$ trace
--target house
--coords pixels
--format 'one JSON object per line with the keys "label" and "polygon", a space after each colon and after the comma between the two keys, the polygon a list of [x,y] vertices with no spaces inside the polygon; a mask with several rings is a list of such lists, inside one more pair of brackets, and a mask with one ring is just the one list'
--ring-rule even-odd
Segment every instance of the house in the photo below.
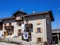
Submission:
{"label": "house", "polygon": [[[1,19],[0,24],[0,32],[3,33],[4,38],[10,37],[9,38],[14,36],[11,35],[16,35],[13,37],[19,37],[20,35],[21,40],[23,40],[27,42],[31,42],[30,41],[33,43],[38,43],[36,44],[41,43],[42,43],[46,45],[51,45],[51,41],[52,37],[51,32],[52,34],[51,23],[52,21],[53,23],[54,19],[52,13],[52,11],[41,12],[37,13],[29,14],[26,13],[21,11],[19,11],[15,12],[11,17]],[[25,36],[28,38],[25,39],[23,35],[26,34]],[[27,34],[28,34],[28,35],[27,36]],[[20,40],[19,39],[19,41],[20,41]]]}
{"label": "house", "polygon": [[60,28],[56,29],[53,29],[52,32],[52,44],[60,44]]}

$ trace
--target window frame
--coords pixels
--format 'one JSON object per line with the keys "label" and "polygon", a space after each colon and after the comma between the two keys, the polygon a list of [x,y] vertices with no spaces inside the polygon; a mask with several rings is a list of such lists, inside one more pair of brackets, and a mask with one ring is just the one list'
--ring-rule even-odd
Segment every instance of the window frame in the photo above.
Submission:
{"label": "window frame", "polygon": [[22,32],[20,28],[17,33],[19,37],[20,36],[22,35]]}
{"label": "window frame", "polygon": [[17,25],[20,26],[21,26],[22,22],[21,21],[17,21]]}
{"label": "window frame", "polygon": [[41,33],[41,28],[39,26],[37,29],[37,33]]}
{"label": "window frame", "polygon": [[39,37],[37,39],[37,43],[43,42],[43,38]]}

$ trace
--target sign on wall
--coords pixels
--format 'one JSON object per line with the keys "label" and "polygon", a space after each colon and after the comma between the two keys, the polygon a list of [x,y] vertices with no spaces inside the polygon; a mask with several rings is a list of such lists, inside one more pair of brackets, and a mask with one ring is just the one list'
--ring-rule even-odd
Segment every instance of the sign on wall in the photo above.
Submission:
{"label": "sign on wall", "polygon": [[23,34],[23,38],[26,39],[28,39],[28,32],[24,32]]}

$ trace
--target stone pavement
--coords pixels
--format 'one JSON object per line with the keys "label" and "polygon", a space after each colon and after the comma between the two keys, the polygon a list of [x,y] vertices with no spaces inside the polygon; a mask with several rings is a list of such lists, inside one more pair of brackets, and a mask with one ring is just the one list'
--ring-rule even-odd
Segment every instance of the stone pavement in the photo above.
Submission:
{"label": "stone pavement", "polygon": [[18,45],[16,44],[8,43],[4,42],[0,42],[0,45]]}

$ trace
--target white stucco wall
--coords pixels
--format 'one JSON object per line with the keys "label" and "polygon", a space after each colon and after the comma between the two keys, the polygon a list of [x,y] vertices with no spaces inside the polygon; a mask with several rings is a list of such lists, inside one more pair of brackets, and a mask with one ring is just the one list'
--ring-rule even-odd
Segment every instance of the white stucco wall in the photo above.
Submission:
{"label": "white stucco wall", "polygon": [[[46,30],[46,19],[42,16],[35,16],[34,18],[32,17],[28,17],[25,19],[29,21],[28,22],[33,24],[33,28],[32,37],[32,42],[36,42],[37,38],[39,38],[39,37],[43,38],[43,42],[47,42],[47,37],[46,33],[47,35]],[[36,29],[39,27],[43,28],[42,29],[42,33],[36,33]],[[36,24],[40,21],[41,24],[39,25]],[[26,23],[26,22],[25,21],[25,23]]]}
{"label": "white stucco wall", "polygon": [[[36,16],[32,17],[34,16],[30,17],[26,17],[24,20],[25,25],[26,24],[26,20],[28,20],[28,23],[32,23],[33,24],[33,28],[32,37],[32,42],[36,42],[37,38],[40,38],[38,37],[43,38],[43,42],[47,42],[47,37],[49,34],[47,32],[47,20],[46,22],[47,18],[47,17],[42,16],[44,15],[38,15],[40,16]],[[22,28],[21,26],[18,26],[16,21],[10,20],[7,22],[8,21],[3,22],[6,23],[11,22],[12,26],[14,26],[14,34],[17,34],[18,30]],[[36,29],[39,27],[41,27],[42,31],[41,33],[36,33]],[[4,27],[4,23],[3,26],[3,32],[5,30]],[[40,23],[40,25],[37,25],[37,23]],[[51,25],[51,24],[50,23],[50,25]]]}

